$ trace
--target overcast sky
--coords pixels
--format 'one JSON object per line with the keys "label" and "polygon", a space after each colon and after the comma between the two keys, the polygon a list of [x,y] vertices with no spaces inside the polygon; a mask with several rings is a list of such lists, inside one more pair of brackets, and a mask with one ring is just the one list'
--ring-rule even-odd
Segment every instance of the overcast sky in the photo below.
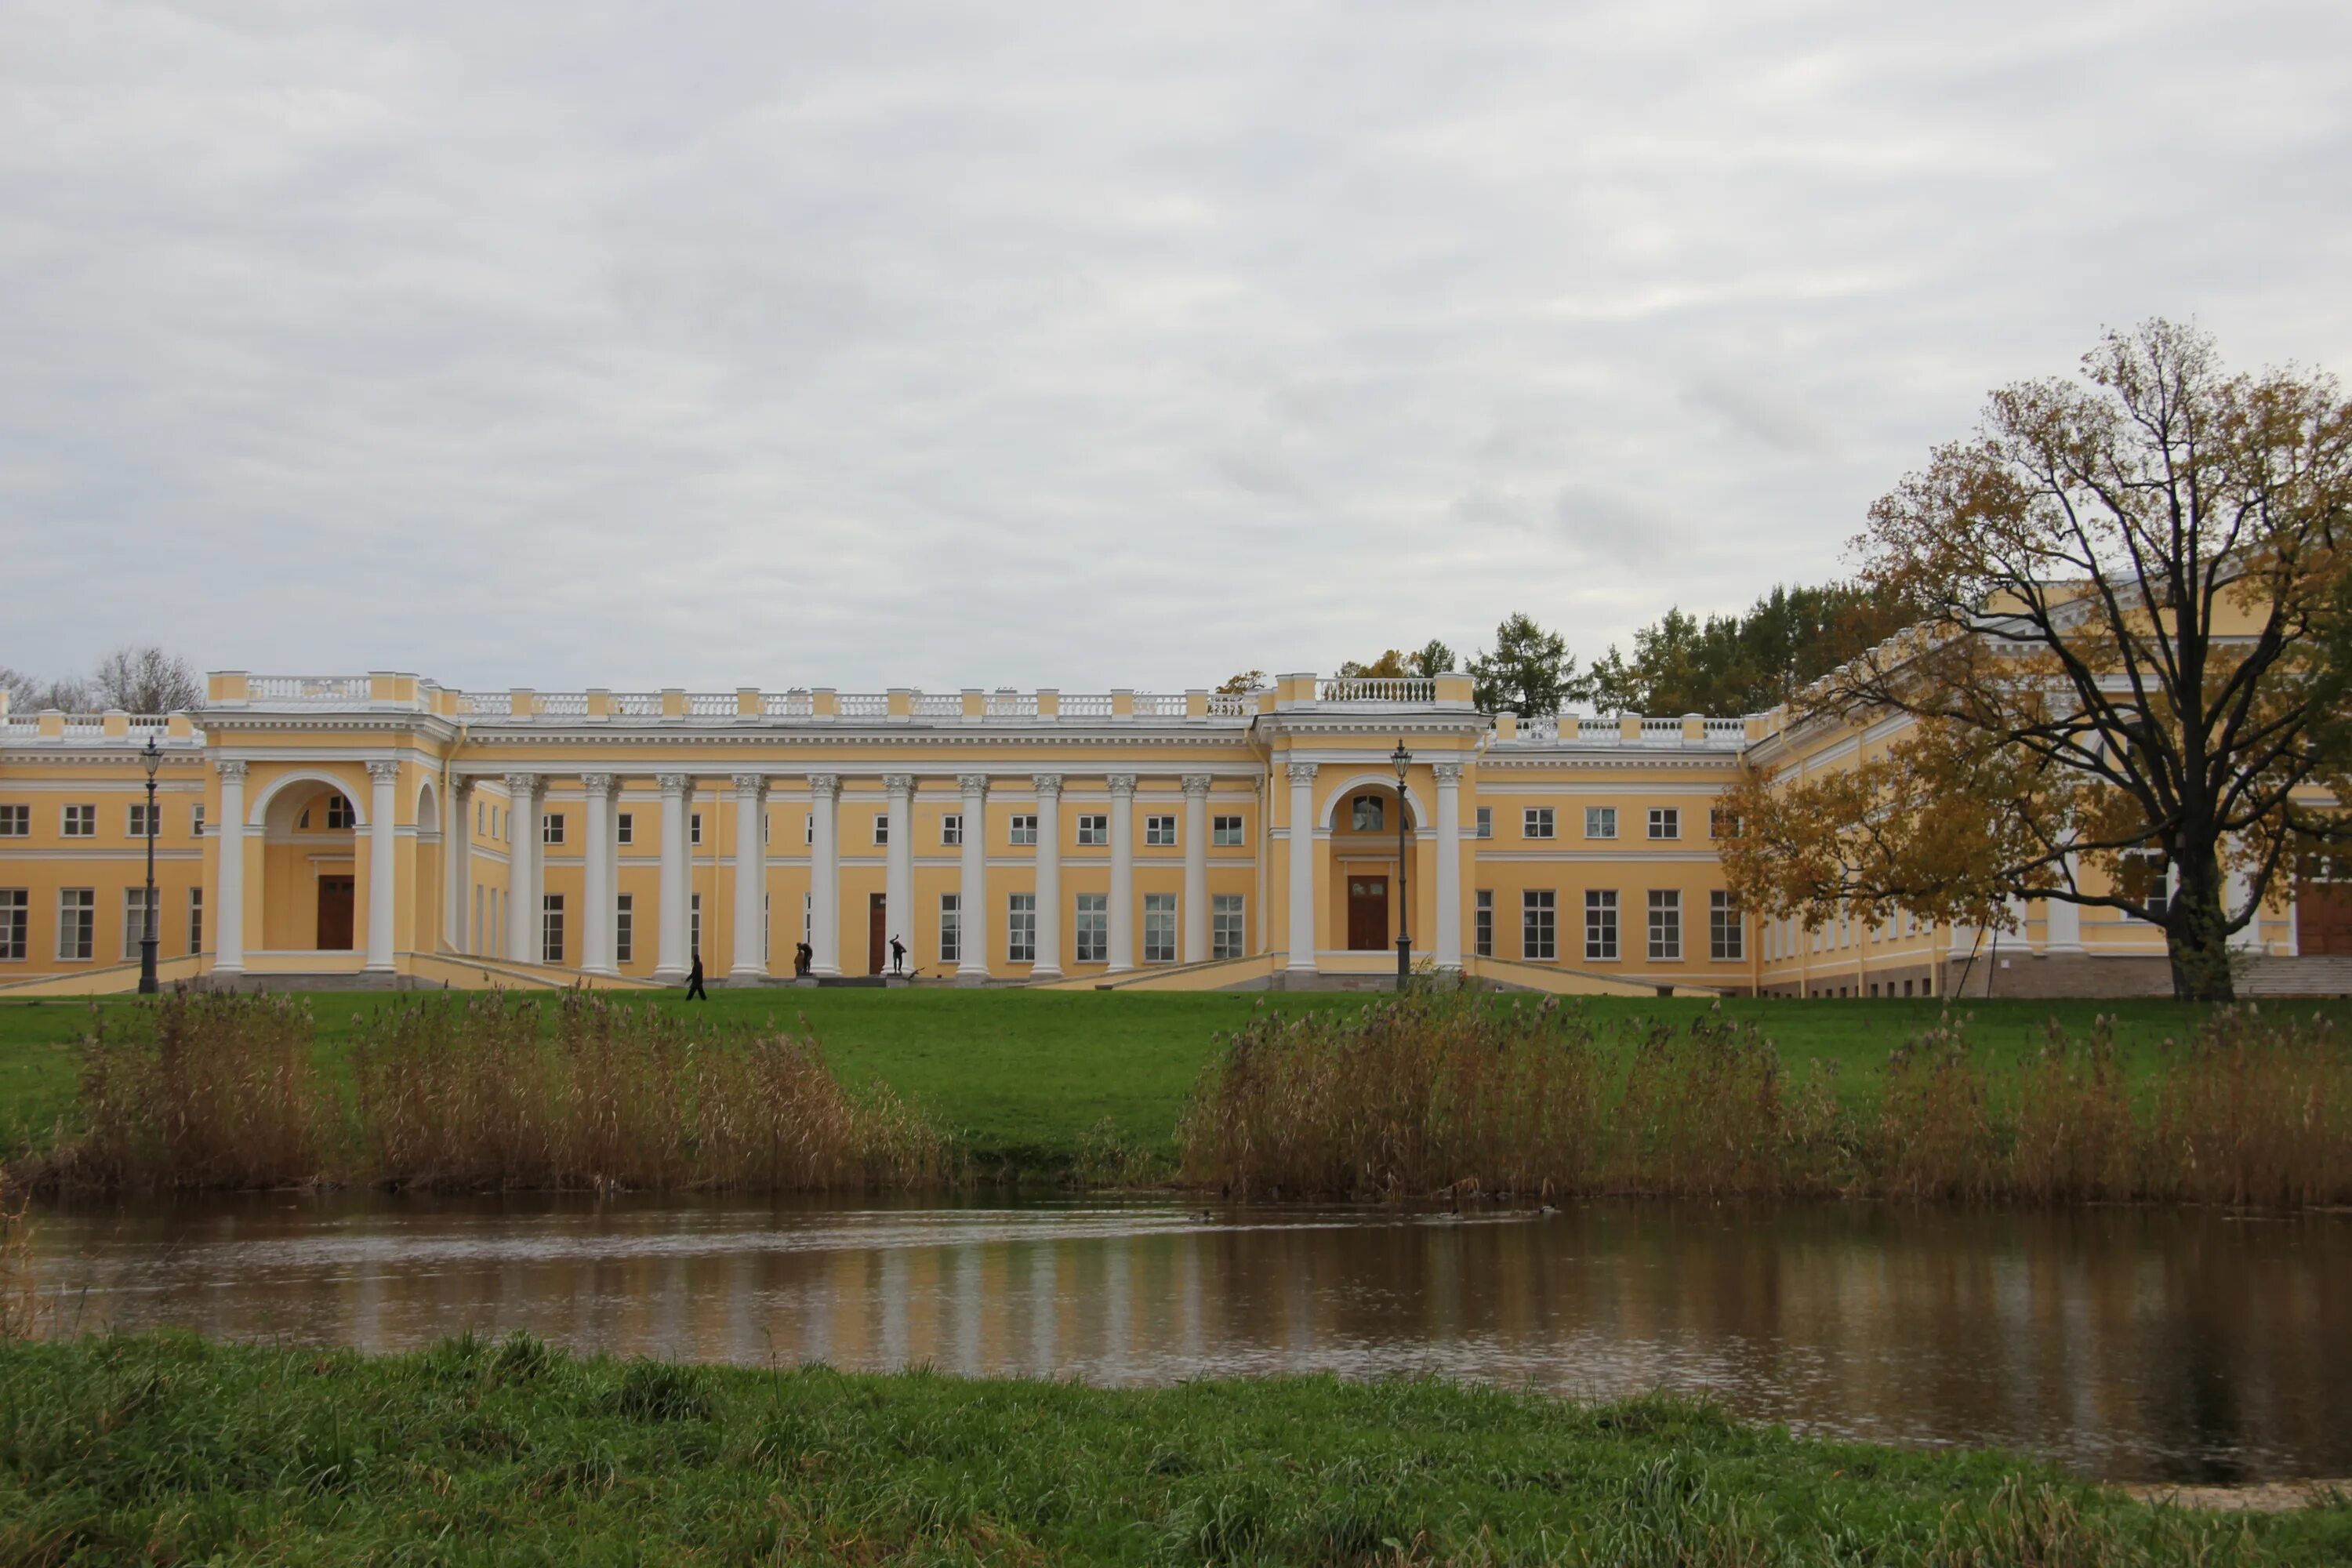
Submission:
{"label": "overcast sky", "polygon": [[130,637],[160,639],[202,666],[302,674],[407,668],[457,685],[1183,688],[1245,668],[1315,669],[1440,636],[1467,654],[1513,609],[1561,627],[1584,658],[1664,611],[1736,609],[1773,583],[1833,576],[1869,503],[2008,380],[2070,371],[2103,325],[2193,315],[2235,363],[2352,362],[2352,5],[2234,4],[1835,5],[1286,4],[664,5],[289,1],[199,7],[10,0],[0,16],[0,663],[60,675]]}

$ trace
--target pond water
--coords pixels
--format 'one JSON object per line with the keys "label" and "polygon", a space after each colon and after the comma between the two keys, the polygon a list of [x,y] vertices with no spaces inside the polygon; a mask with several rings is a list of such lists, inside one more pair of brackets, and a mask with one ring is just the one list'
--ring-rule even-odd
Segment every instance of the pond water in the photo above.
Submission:
{"label": "pond water", "polygon": [[2352,1215],[2280,1220],[2124,1208],[1989,1213],[1852,1205],[1748,1207],[1601,1203],[1454,1217],[1357,1208],[1192,1208],[1163,1202],[928,1202],[537,1197],[435,1199],[343,1194],[46,1210],[36,1232],[37,1267],[66,1327],[181,1325],[218,1336],[402,1349],[461,1331],[526,1329],[574,1349],[711,1361],[1066,1377],[1114,1385],[1315,1370],[1364,1376],[1423,1373],[1608,1397],[1657,1388],[1712,1394],[1739,1413],[1814,1433],[1907,1444],[2002,1444],[2116,1479],[2224,1480],[2352,1473]]}

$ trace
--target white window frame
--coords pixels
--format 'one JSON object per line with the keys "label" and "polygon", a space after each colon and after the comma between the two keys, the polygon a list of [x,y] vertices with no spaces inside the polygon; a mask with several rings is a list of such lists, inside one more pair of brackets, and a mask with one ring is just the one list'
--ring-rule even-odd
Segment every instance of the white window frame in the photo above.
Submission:
{"label": "white window frame", "polygon": [[1350,832],[1386,832],[1385,813],[1385,798],[1376,794],[1366,793],[1351,795],[1349,803]]}
{"label": "white window frame", "polygon": [[29,950],[29,889],[20,888],[0,889],[0,962],[15,963],[26,961]]}
{"label": "white window frame", "polygon": [[328,795],[324,823],[326,831],[357,831],[358,818],[354,804],[338,790]]}
{"label": "white window frame", "polygon": [[1477,806],[1474,812],[1474,837],[1480,840],[1491,840],[1494,837],[1493,806]]}
{"label": "white window frame", "polygon": [[29,837],[30,823],[30,806],[26,804],[6,803],[0,805],[0,837]]}
{"label": "white window frame", "polygon": [[1650,807],[1647,814],[1649,839],[1658,841],[1675,841],[1681,838],[1680,816],[1679,807]]}
{"label": "white window frame", "polygon": [[963,842],[963,819],[961,813],[949,813],[941,817],[941,842],[943,847],[961,847]]}
{"label": "white window frame", "polygon": [[202,837],[205,832],[206,817],[206,807],[202,804],[196,804],[192,807],[191,823],[191,837]]}
{"label": "white window frame", "polygon": [[[124,941],[122,950],[124,962],[139,959],[144,934],[144,915],[145,888],[143,884],[124,889]],[[159,888],[157,921],[158,952],[162,951],[163,931],[161,914]]]}
{"label": "white window frame", "polygon": [[1160,814],[1146,815],[1143,843],[1146,847],[1170,847],[1178,846],[1178,817],[1172,815]]}
{"label": "white window frame", "polygon": [[1076,843],[1080,847],[1104,847],[1108,845],[1108,816],[1105,814],[1083,813],[1076,816]]}
{"label": "white window frame", "polygon": [[1246,845],[1245,820],[1242,815],[1220,815],[1212,817],[1212,847],[1243,847]]}
{"label": "white window frame", "polygon": [[1647,889],[1647,955],[1650,962],[1681,962],[1683,957],[1682,910],[1679,889]]}
{"label": "white window frame", "polygon": [[1474,952],[1476,957],[1488,958],[1494,957],[1494,931],[1495,895],[1493,889],[1476,889],[1474,900]]}
{"label": "white window frame", "polygon": [[940,896],[940,919],[939,960],[941,965],[961,963],[961,916],[960,893],[950,892]]}
{"label": "white window frame", "polygon": [[689,813],[688,826],[688,840],[689,847],[700,847],[703,844],[703,816],[698,811]]}
{"label": "white window frame", "polygon": [[702,944],[702,896],[698,891],[689,895],[689,923],[688,961],[700,954]]}
{"label": "white window frame", "polygon": [[1142,896],[1142,961],[1146,963],[1174,963],[1178,958],[1179,899],[1177,893],[1148,892]]}
{"label": "white window frame", "polygon": [[1587,889],[1585,895],[1585,955],[1587,963],[1613,963],[1619,960],[1621,950],[1620,911],[1617,889]]}
{"label": "white window frame", "polygon": [[189,956],[197,955],[203,952],[204,891],[202,885],[191,887],[189,893],[187,937]]}
{"label": "white window frame", "polygon": [[561,893],[543,893],[541,900],[541,905],[540,923],[540,963],[560,968],[564,964],[565,921],[564,895]]}
{"label": "white window frame", "polygon": [[[129,805],[126,815],[127,836],[133,840],[143,840],[147,834],[147,816],[150,809],[144,801]],[[155,825],[157,836],[161,837],[160,804],[156,808],[157,816]]]}
{"label": "white window frame", "polygon": [[1084,963],[1108,963],[1108,901],[1107,893],[1082,893],[1075,894],[1073,929],[1075,944],[1075,962]]}
{"label": "white window frame", "polygon": [[1590,840],[1614,840],[1618,838],[1618,811],[1615,806],[1586,806],[1584,813],[1584,837]]}
{"label": "white window frame", "polygon": [[541,820],[541,846],[546,847],[560,847],[565,845],[565,813],[551,811],[542,814]]}
{"label": "white window frame", "polygon": [[1239,958],[1247,952],[1246,899],[1243,894],[1222,893],[1212,895],[1212,959]]}
{"label": "white window frame", "polygon": [[1557,962],[1557,900],[1555,889],[1522,890],[1522,927],[1521,959],[1528,962]]}
{"label": "white window frame", "polygon": [[614,963],[616,966],[634,962],[635,910],[633,892],[616,894],[614,918]]}
{"label": "white window frame", "polygon": [[621,812],[616,814],[616,846],[629,847],[634,845],[634,812]]}
{"label": "white window frame", "polygon": [[1008,963],[1034,964],[1036,959],[1036,907],[1034,892],[1014,892],[1008,895],[1006,959]]}
{"label": "white window frame", "polygon": [[[1708,834],[1711,840],[1723,841],[1737,840],[1744,836],[1744,822],[1738,813],[1718,806],[1708,809]],[[1728,833],[1722,830],[1727,823],[1729,827]]]}
{"label": "white window frame", "polygon": [[[94,959],[96,903],[94,888],[65,888],[58,890],[58,908],[57,957],[59,962],[86,963]],[[79,952],[72,951],[68,943],[69,933],[79,939],[72,946],[79,948]]]}
{"label": "white window frame", "polygon": [[1530,840],[1553,840],[1556,836],[1556,823],[1555,807],[1523,807],[1522,821],[1522,837]]}
{"label": "white window frame", "polygon": [[96,837],[97,810],[94,804],[70,804],[61,806],[60,824],[60,837],[69,838]]}
{"label": "white window frame", "polygon": [[873,819],[873,846],[886,848],[889,843],[889,830],[890,819],[887,812],[877,814]]}
{"label": "white window frame", "polygon": [[1034,847],[1038,842],[1038,817],[1036,814],[1016,814],[1010,816],[1008,843],[1015,847]]}

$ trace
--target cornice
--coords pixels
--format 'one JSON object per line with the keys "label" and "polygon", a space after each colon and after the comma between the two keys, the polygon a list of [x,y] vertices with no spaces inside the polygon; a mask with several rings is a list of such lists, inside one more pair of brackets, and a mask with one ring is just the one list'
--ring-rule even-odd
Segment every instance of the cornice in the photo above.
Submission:
{"label": "cornice", "polygon": [[1737,771],[1745,752],[1738,752],[1698,753],[1662,750],[1654,753],[1612,749],[1581,752],[1549,752],[1528,755],[1489,750],[1480,757],[1480,767],[1486,770],[1526,770],[1550,769],[1627,771],[1640,769],[1659,769],[1672,771]]}

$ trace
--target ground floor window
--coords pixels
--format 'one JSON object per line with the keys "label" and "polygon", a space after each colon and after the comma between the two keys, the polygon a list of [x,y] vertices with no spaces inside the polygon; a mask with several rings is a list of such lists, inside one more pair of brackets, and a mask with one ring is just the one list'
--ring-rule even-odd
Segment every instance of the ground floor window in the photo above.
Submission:
{"label": "ground floor window", "polygon": [[1648,893],[1648,957],[1654,961],[1678,961],[1682,958],[1680,895],[1678,890],[1653,889]]}
{"label": "ground floor window", "polygon": [[1556,958],[1556,894],[1550,890],[1527,890],[1522,894],[1523,910],[1522,957],[1530,960],[1551,960]]}
{"label": "ground floor window", "polygon": [[[126,962],[140,958],[145,932],[146,909],[146,889],[142,886],[125,889],[123,939],[122,954]],[[159,953],[161,931],[159,923]]]}
{"label": "ground floor window", "polygon": [[1740,911],[1734,895],[1726,889],[1711,890],[1709,902],[1710,953],[1715,961],[1738,961],[1744,957],[1743,926]]}
{"label": "ground floor window", "polygon": [[1618,895],[1614,889],[1587,890],[1585,897],[1586,928],[1585,956],[1588,961],[1615,961],[1618,957]]}
{"label": "ground floor window", "polygon": [[1176,894],[1145,894],[1143,901],[1144,963],[1174,963],[1177,957],[1177,931],[1178,899]]}
{"label": "ground floor window", "polygon": [[29,916],[29,896],[27,890],[0,889],[0,961],[20,962],[26,958]]}
{"label": "ground floor window", "polygon": [[1009,896],[1006,962],[1034,963],[1036,959],[1036,914],[1034,893],[1013,893]]}
{"label": "ground floor window", "polygon": [[702,943],[702,896],[698,892],[689,897],[689,958],[699,953]]}
{"label": "ground floor window", "polygon": [[188,952],[192,957],[203,951],[203,919],[204,899],[203,890],[200,887],[190,889],[188,921]]}
{"label": "ground floor window", "polygon": [[1494,892],[1490,889],[1480,889],[1475,893],[1475,953],[1480,957],[1492,957],[1494,953]]}
{"label": "ground floor window", "polygon": [[624,893],[616,897],[614,941],[614,959],[616,965],[634,962],[634,894]]}
{"label": "ground floor window", "polygon": [[96,904],[94,889],[65,889],[59,893],[59,921],[58,937],[58,957],[63,961],[87,961],[93,957]]}
{"label": "ground floor window", "polygon": [[1076,962],[1085,963],[1108,962],[1108,898],[1106,894],[1076,894],[1075,921]]}
{"label": "ground floor window", "polygon": [[948,893],[940,896],[940,959],[942,963],[961,963],[961,894]]}
{"label": "ground floor window", "polygon": [[1237,894],[1218,894],[1212,897],[1212,957],[1215,959],[1239,958],[1244,954],[1246,942],[1244,895]]}
{"label": "ground floor window", "polygon": [[541,963],[561,966],[565,961],[565,928],[564,896],[560,894],[546,894],[541,897]]}

